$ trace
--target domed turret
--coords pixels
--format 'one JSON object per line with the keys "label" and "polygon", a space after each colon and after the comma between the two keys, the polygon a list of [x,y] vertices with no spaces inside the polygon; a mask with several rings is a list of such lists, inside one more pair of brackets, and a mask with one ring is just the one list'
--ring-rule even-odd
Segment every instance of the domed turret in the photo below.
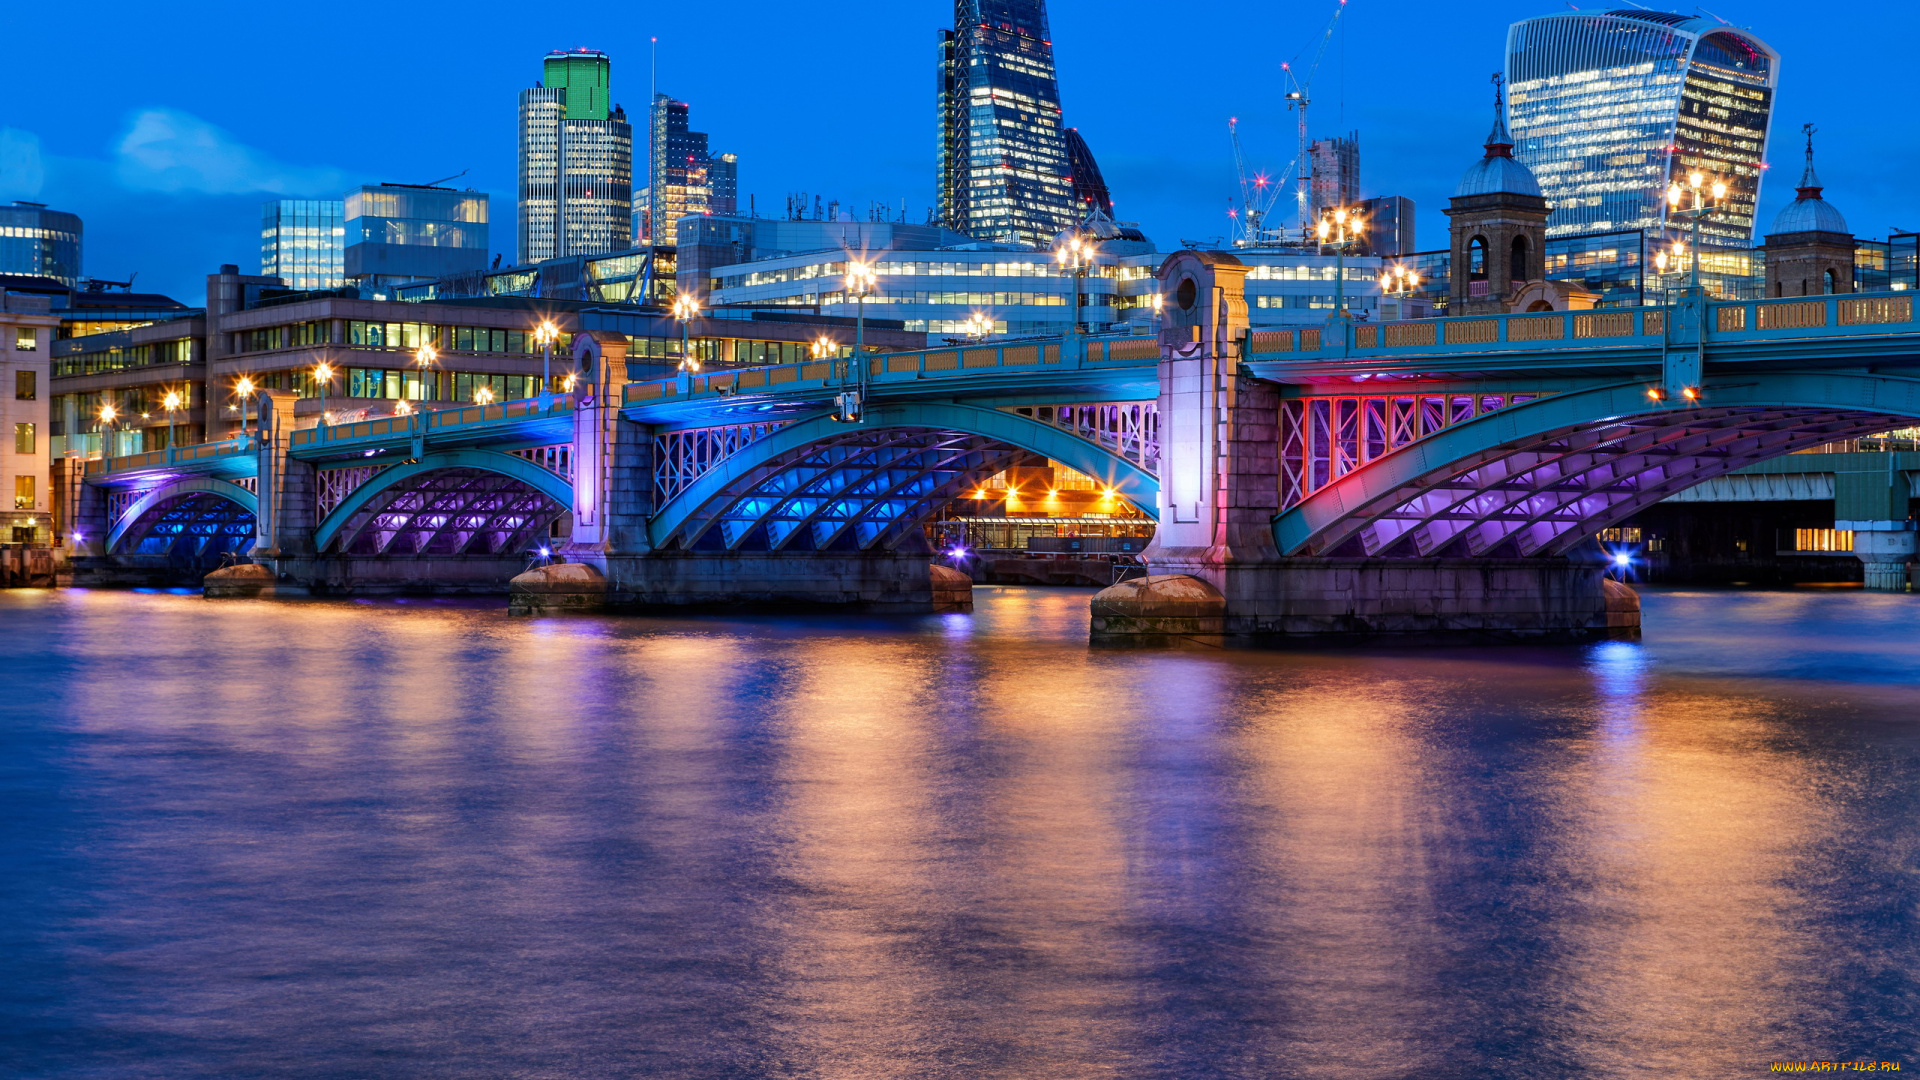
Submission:
{"label": "domed turret", "polygon": [[1506,125],[1503,103],[1496,92],[1494,125],[1484,145],[1485,155],[1465,173],[1453,193],[1455,197],[1503,193],[1542,196],[1542,191],[1531,170],[1511,156],[1514,143]]}
{"label": "domed turret", "polygon": [[1769,235],[1814,231],[1841,233],[1850,232],[1842,214],[1822,197],[1823,186],[1814,168],[1811,136],[1813,131],[1809,125],[1803,175],[1797,188],[1797,198],[1776,216]]}
{"label": "domed turret", "polygon": [[1802,128],[1806,135],[1806,162],[1795,200],[1777,215],[1763,242],[1769,295],[1779,297],[1847,293],[1853,290],[1855,242],[1843,215],[1822,197],[1823,186],[1814,168],[1812,138],[1816,130],[1810,123]]}
{"label": "domed turret", "polygon": [[1543,257],[1548,206],[1533,172],[1512,156],[1514,141],[1506,126],[1500,76],[1495,74],[1494,124],[1484,144],[1485,156],[1464,174],[1445,212],[1451,221],[1450,290],[1447,313],[1451,315],[1504,312],[1528,282],[1544,279]]}

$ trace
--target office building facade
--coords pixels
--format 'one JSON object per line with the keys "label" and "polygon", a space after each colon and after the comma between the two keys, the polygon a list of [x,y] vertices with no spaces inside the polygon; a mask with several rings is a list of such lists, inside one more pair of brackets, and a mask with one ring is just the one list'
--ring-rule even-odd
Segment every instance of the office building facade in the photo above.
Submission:
{"label": "office building facade", "polygon": [[690,105],[665,94],[656,94],[650,110],[649,172],[643,211],[638,215],[646,239],[671,244],[676,223],[684,217],[738,212],[738,157],[734,153],[711,154],[708,134],[689,129]]}
{"label": "office building facade", "polygon": [[[1087,208],[1077,203],[1068,134],[1064,129],[1044,0],[956,0],[954,30],[942,31],[938,59],[938,215],[946,226],[981,241],[1040,246],[1084,218]],[[1083,141],[1081,176],[1097,180],[1099,171]]]}
{"label": "office building facade", "polygon": [[1336,208],[1353,207],[1360,199],[1360,158],[1357,132],[1352,132],[1347,136],[1316,140],[1309,144],[1309,164],[1310,204],[1315,219]]}
{"label": "office building facade", "polygon": [[632,130],[622,109],[610,100],[610,58],[602,52],[582,50],[552,52],[545,58],[542,84],[520,94],[519,127],[518,260],[523,263],[626,249],[632,242]]}
{"label": "office building facade", "polygon": [[0,543],[44,545],[52,540],[51,457],[49,439],[49,359],[53,351],[58,320],[45,297],[20,294],[0,289],[0,498],[9,500],[0,504]]}
{"label": "office building facade", "polygon": [[357,187],[344,199],[344,277],[365,284],[382,284],[429,279],[485,269],[489,256],[489,196],[482,192],[427,186],[382,183]]}
{"label": "office building facade", "polygon": [[339,288],[344,284],[346,243],[345,200],[282,199],[265,202],[262,213],[261,275],[279,277],[291,288],[310,290]]}
{"label": "office building facade", "polygon": [[15,201],[0,208],[0,273],[51,278],[68,286],[78,285],[82,275],[83,223],[78,215],[50,209],[43,203]]}
{"label": "office building facade", "polygon": [[1737,249],[1750,247],[1774,100],[1778,53],[1752,35],[1705,18],[1642,10],[1604,12],[1565,12],[1516,22],[1509,29],[1506,72],[1515,158],[1533,170],[1551,207],[1547,234],[1554,237],[1619,230],[1664,233],[1670,226],[1665,190],[1695,170],[1729,185],[1727,200],[1702,218],[1701,245]]}

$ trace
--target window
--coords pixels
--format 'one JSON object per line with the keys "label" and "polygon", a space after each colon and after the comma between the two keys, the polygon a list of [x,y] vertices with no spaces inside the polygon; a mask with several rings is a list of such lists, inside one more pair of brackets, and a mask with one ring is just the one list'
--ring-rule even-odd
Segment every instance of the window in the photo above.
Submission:
{"label": "window", "polygon": [[36,426],[32,423],[15,423],[15,453],[30,455],[35,453],[36,433]]}
{"label": "window", "polygon": [[36,399],[37,393],[37,373],[29,370],[16,371],[16,400],[32,401]]}
{"label": "window", "polygon": [[31,475],[17,475],[15,486],[15,509],[33,509],[35,505],[35,477]]}
{"label": "window", "polygon": [[15,349],[21,351],[35,351],[37,347],[36,333],[32,328],[22,327],[16,329],[16,340]]}

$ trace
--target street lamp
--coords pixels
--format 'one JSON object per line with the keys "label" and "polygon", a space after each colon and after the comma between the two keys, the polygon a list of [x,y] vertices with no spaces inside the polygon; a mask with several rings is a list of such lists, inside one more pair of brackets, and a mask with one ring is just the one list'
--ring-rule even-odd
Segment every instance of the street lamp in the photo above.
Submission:
{"label": "street lamp", "polygon": [[812,357],[816,360],[828,360],[837,354],[839,347],[837,343],[828,336],[822,335],[811,344],[810,350]]}
{"label": "street lamp", "polygon": [[682,294],[676,297],[672,308],[674,317],[680,322],[682,333],[682,353],[679,370],[685,372],[698,372],[701,366],[698,360],[690,354],[689,331],[689,322],[700,313],[699,302],[689,295]]}
{"label": "street lamp", "polygon": [[240,401],[241,421],[241,432],[243,437],[248,431],[248,419],[250,399],[255,390],[255,386],[250,377],[242,376],[235,385],[235,392]]}
{"label": "street lamp", "polygon": [[864,350],[864,302],[877,286],[877,270],[872,263],[861,260],[849,261],[845,282],[846,291],[856,299],[856,339],[853,358],[858,367],[858,383],[863,401],[867,375],[867,363]]}
{"label": "street lamp", "polygon": [[313,376],[319,386],[319,398],[321,405],[321,421],[323,426],[327,421],[326,398],[335,371],[329,363],[323,361],[317,364],[313,370]]}
{"label": "street lamp", "polygon": [[[1700,267],[1699,244],[1699,230],[1701,218],[1711,210],[1718,209],[1729,191],[1723,180],[1715,179],[1709,184],[1701,172],[1694,170],[1687,176],[1687,187],[1683,190],[1678,183],[1671,183],[1666,193],[1670,216],[1681,215],[1691,216],[1691,266],[1689,280],[1689,289],[1698,289]],[[1683,197],[1691,193],[1691,208],[1680,209]],[[1711,193],[1712,203],[1707,202],[1707,192]]]}
{"label": "street lamp", "polygon": [[182,395],[177,391],[169,390],[163,398],[163,408],[167,411],[169,437],[168,446],[170,451],[175,445],[175,414],[182,406]]}
{"label": "street lamp", "polygon": [[1094,245],[1076,233],[1071,233],[1055,251],[1055,260],[1063,270],[1072,274],[1075,280],[1072,302],[1073,313],[1070,333],[1077,334],[1081,332],[1081,301],[1086,271],[1092,263],[1096,249]]}
{"label": "street lamp", "polygon": [[1344,297],[1344,256],[1348,248],[1364,235],[1364,219],[1358,211],[1345,208],[1334,208],[1324,213],[1316,227],[1316,239],[1320,247],[1333,246],[1336,252],[1336,303],[1335,318],[1344,320],[1348,317]]}
{"label": "street lamp", "polygon": [[983,340],[993,332],[994,325],[992,320],[982,313],[975,312],[963,325],[963,329],[966,334],[976,340]]}
{"label": "street lamp", "polygon": [[494,399],[494,395],[492,389],[488,386],[480,386],[475,390],[474,399],[475,403],[483,406],[491,403]]}
{"label": "street lamp", "polygon": [[[430,343],[423,343],[414,354],[415,363],[419,370],[419,400],[426,401],[425,386],[425,376],[437,359],[437,349]],[[401,410],[403,415],[412,411],[405,394],[404,380],[401,389]]]}
{"label": "street lamp", "polygon": [[110,403],[102,403],[98,413],[98,417],[102,434],[102,451],[101,456],[103,460],[111,457],[111,426],[118,416],[118,410]]}
{"label": "street lamp", "polygon": [[542,395],[550,394],[552,390],[550,370],[551,360],[551,347],[559,334],[558,328],[549,320],[541,323],[534,333],[535,339],[542,345],[543,355],[543,368]]}

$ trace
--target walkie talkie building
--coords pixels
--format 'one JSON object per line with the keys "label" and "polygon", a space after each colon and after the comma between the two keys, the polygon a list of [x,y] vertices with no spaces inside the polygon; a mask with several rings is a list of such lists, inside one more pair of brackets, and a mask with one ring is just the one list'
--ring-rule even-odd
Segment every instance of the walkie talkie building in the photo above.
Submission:
{"label": "walkie talkie building", "polygon": [[1519,21],[1510,27],[1508,45],[1509,124],[1516,142],[1514,156],[1533,171],[1550,205],[1549,237],[1618,230],[1664,231],[1668,223],[1664,194],[1669,184],[1695,170],[1728,183],[1729,196],[1700,222],[1701,246],[1750,247],[1778,73],[1778,53],[1750,34],[1705,18],[1643,10],[1568,12]]}

